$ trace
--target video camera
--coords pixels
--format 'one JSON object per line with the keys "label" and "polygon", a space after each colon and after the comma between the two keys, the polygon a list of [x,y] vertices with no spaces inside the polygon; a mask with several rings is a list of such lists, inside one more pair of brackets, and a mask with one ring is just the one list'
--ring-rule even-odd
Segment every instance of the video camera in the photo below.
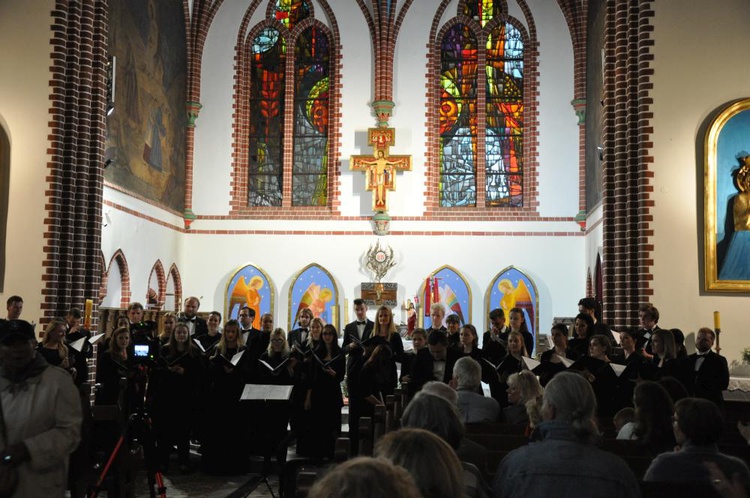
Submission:
{"label": "video camera", "polygon": [[133,364],[138,365],[154,366],[158,355],[158,339],[154,336],[158,325],[153,321],[146,321],[135,324],[131,324],[131,334],[133,346]]}

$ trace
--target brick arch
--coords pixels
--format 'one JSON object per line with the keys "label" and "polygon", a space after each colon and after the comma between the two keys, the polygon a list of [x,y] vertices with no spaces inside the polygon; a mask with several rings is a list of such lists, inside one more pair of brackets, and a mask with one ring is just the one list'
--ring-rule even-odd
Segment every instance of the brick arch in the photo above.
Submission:
{"label": "brick arch", "polygon": [[[438,6],[432,23],[428,45],[428,58],[426,118],[428,125],[425,135],[427,148],[425,166],[425,209],[424,216],[433,219],[455,219],[457,215],[464,219],[491,220],[495,221],[516,220],[520,217],[534,219],[539,217],[538,180],[538,72],[539,61],[538,43],[534,19],[525,1],[518,1],[525,18],[525,23],[509,15],[504,7],[504,14],[482,28],[480,23],[463,15],[462,8],[465,2],[459,2],[456,14],[443,23],[443,16],[451,2],[445,1]],[[522,172],[523,202],[522,207],[488,207],[484,205],[486,178],[484,168],[477,167],[476,176],[477,205],[473,207],[441,207],[439,193],[440,169],[440,137],[438,129],[440,94],[441,41],[446,31],[457,24],[467,25],[478,38],[479,63],[483,68],[486,61],[484,40],[491,30],[501,22],[506,22],[519,29],[524,44],[523,65],[524,78],[523,93],[523,158],[524,164]],[[485,155],[485,133],[483,127],[478,134],[477,158]],[[478,102],[484,102],[486,89],[483,84],[478,84]]]}
{"label": "brick arch", "polygon": [[149,274],[148,281],[148,288],[146,298],[146,302],[148,302],[151,290],[150,286],[151,280],[151,275],[155,273],[156,274],[157,282],[156,297],[157,303],[156,305],[157,309],[162,309],[164,305],[166,297],[166,291],[167,281],[165,271],[163,265],[159,259],[157,259]]}
{"label": "brick arch", "polygon": [[122,250],[118,249],[113,255],[107,268],[107,281],[109,278],[109,272],[111,269],[113,264],[117,264],[120,273],[121,285],[121,292],[120,307],[127,307],[130,302],[131,294],[129,268],[126,258]]}
{"label": "brick arch", "polygon": [[181,310],[183,288],[182,287],[182,283],[180,273],[177,267],[176,263],[173,263],[170,268],[167,276],[165,280],[165,305],[166,303],[166,292],[168,281],[171,277],[174,287],[174,310]]}
{"label": "brick arch", "polygon": [[[341,49],[338,25],[332,11],[325,1],[321,5],[329,26],[316,17],[313,2],[307,2],[310,7],[310,16],[299,23],[291,31],[272,16],[274,2],[269,2],[265,9],[266,16],[259,22],[251,26],[252,17],[261,2],[253,1],[247,9],[239,28],[235,50],[233,134],[233,157],[230,190],[230,204],[231,214],[250,219],[279,219],[293,216],[297,219],[324,219],[339,215],[340,169],[340,156],[341,138],[339,133],[341,117],[340,111],[341,89],[340,76],[341,68],[340,53]],[[248,206],[248,171],[250,160],[248,135],[250,130],[251,49],[252,39],[265,27],[275,27],[285,39],[291,52],[300,32],[313,25],[328,36],[330,50],[329,87],[329,107],[327,169],[327,200],[324,206],[292,206],[292,146],[282,157],[282,197],[281,206]],[[285,117],[284,142],[293,143],[294,127],[292,123],[293,105],[285,105]],[[294,82],[293,57],[287,59],[286,80],[287,102],[291,102]]]}

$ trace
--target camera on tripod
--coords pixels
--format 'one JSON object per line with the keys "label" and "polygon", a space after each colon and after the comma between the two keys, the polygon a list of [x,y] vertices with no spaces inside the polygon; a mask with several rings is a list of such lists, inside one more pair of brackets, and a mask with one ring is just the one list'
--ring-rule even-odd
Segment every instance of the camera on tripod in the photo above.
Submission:
{"label": "camera on tripod", "polygon": [[158,353],[158,341],[155,336],[157,325],[155,321],[146,321],[131,325],[131,330],[133,346],[133,353],[132,360],[134,365],[140,365],[151,366],[155,365],[156,360]]}

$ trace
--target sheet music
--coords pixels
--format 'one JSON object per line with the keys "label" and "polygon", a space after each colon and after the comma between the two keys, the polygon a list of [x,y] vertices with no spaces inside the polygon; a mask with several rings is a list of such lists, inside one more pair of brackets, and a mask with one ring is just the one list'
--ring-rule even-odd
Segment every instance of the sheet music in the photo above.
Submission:
{"label": "sheet music", "polygon": [[532,370],[541,364],[541,362],[531,358],[526,357],[522,357],[522,359],[527,369]]}
{"label": "sheet music", "polygon": [[93,345],[94,344],[101,338],[106,334],[103,333],[93,335],[89,340],[89,343]]}
{"label": "sheet music", "polygon": [[555,355],[561,360],[561,363],[566,367],[564,368],[569,368],[574,362],[574,361],[567,358],[560,357],[559,355]]}
{"label": "sheet music", "polygon": [[259,400],[263,401],[270,400],[286,401],[289,400],[293,386],[279,385],[267,385],[245,384],[240,400]]}
{"label": "sheet music", "polygon": [[242,350],[234,355],[233,356],[230,361],[230,362],[233,366],[237,366],[245,351],[246,350]]}
{"label": "sheet music", "polygon": [[82,337],[77,340],[69,344],[69,346],[79,353],[82,352],[86,339],[86,337]]}
{"label": "sheet music", "polygon": [[622,373],[626,368],[626,365],[622,365],[613,363],[610,363],[609,365],[617,376],[620,377]]}

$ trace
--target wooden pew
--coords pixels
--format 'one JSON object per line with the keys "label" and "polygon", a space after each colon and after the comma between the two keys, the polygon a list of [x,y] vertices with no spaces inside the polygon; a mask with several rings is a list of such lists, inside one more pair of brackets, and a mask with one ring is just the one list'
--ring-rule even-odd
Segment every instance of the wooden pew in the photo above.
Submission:
{"label": "wooden pew", "polygon": [[372,456],[373,450],[373,420],[369,417],[361,417],[359,423],[359,456]]}
{"label": "wooden pew", "polygon": [[386,407],[383,405],[378,405],[374,407],[373,426],[373,447],[381,437],[385,434],[386,420]]}
{"label": "wooden pew", "polygon": [[510,435],[524,435],[526,430],[526,424],[492,423],[478,423],[476,424],[466,424],[465,426],[467,434],[487,434]]}

